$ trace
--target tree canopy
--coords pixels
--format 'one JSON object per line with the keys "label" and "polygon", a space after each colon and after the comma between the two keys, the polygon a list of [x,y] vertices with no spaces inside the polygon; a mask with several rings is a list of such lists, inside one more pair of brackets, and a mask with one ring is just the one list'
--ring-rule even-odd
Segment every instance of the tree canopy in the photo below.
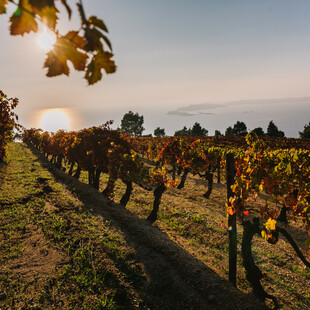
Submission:
{"label": "tree canopy", "polygon": [[219,130],[215,130],[215,134],[213,135],[218,136],[222,136],[222,134]]}
{"label": "tree canopy", "polygon": [[196,121],[192,128],[188,128],[188,130],[186,126],[183,127],[183,129],[176,131],[175,132],[174,136],[204,136],[208,135],[208,130],[204,128],[202,128],[200,124],[197,122]]}
{"label": "tree canopy", "polygon": [[273,121],[270,121],[268,126],[267,129],[267,136],[272,137],[285,137],[285,135],[283,131],[280,131]]}
{"label": "tree canopy", "polygon": [[299,132],[300,138],[306,138],[310,139],[310,121],[307,126],[306,124],[304,127],[304,130],[301,132]]}
{"label": "tree canopy", "polygon": [[10,18],[10,35],[24,35],[25,33],[38,32],[38,23],[41,23],[55,33],[56,39],[53,49],[48,52],[44,65],[47,70],[47,76],[51,77],[63,74],[68,76],[70,72],[68,62],[71,62],[75,70],[80,71],[84,71],[84,77],[87,81],[89,85],[94,84],[102,79],[102,69],[108,74],[116,72],[116,66],[112,58],[113,56],[111,43],[107,36],[108,30],[104,22],[95,16],[87,16],[83,6],[82,0],[74,1],[77,6],[80,18],[80,28],[76,30],[69,30],[65,35],[60,34],[58,27],[58,15],[61,7],[67,11],[69,20],[72,14],[72,8],[68,5],[67,0],[19,0],[18,3],[13,0],[0,0],[0,14],[6,14],[8,2],[14,4],[17,8]]}
{"label": "tree canopy", "polygon": [[230,125],[226,130],[225,132],[225,136],[246,136],[247,132],[247,127],[245,123],[240,121],[237,121],[232,128]]}
{"label": "tree canopy", "polygon": [[141,114],[141,116],[137,113],[132,113],[134,112],[130,111],[124,115],[122,120],[120,130],[130,135],[131,136],[141,136],[143,131],[144,131],[143,122],[144,124],[144,118]]}
{"label": "tree canopy", "polygon": [[254,128],[251,132],[253,132],[258,136],[264,136],[265,135],[264,130],[260,127],[256,127],[258,128]]}
{"label": "tree canopy", "polygon": [[154,136],[158,137],[162,137],[165,136],[165,129],[163,128],[157,127],[154,131]]}

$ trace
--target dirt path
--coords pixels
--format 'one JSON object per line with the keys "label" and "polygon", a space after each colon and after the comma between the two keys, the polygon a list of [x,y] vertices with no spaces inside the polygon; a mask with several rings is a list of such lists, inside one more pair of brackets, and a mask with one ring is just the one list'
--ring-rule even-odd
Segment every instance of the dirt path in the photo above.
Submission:
{"label": "dirt path", "polygon": [[[197,257],[190,253],[189,249],[178,244],[157,225],[151,225],[145,220],[116,203],[107,200],[98,191],[53,167],[34,150],[30,150],[23,144],[14,144],[10,147],[12,154],[11,159],[5,170],[0,171],[0,309],[104,309],[262,309],[267,308],[251,294],[244,293],[233,287],[230,283]],[[304,300],[303,294],[295,292],[295,299]],[[280,267],[281,261],[274,261]],[[301,304],[300,309],[308,309]],[[305,295],[307,290],[305,281]]]}
{"label": "dirt path", "polygon": [[[236,289],[226,280],[222,278],[200,261],[175,243],[163,232],[156,226],[151,226],[147,221],[140,219],[118,204],[106,200],[100,193],[83,183],[57,169],[50,168],[57,181],[67,185],[69,190],[73,192],[84,206],[91,206],[91,213],[96,217],[100,217],[103,222],[109,221],[116,230],[120,231],[128,246],[133,249],[136,261],[143,265],[147,280],[145,287],[145,297],[151,309],[264,309],[263,305],[251,294],[245,294]],[[42,165],[46,167],[46,161],[38,159]]]}
{"label": "dirt path", "polygon": [[[243,291],[236,289],[225,279],[227,266],[227,239],[218,223],[225,219],[222,185],[216,186],[213,194],[214,200],[204,201],[195,180],[189,180],[188,189],[182,193],[173,189],[169,190],[163,198],[158,223],[152,226],[144,219],[149,210],[145,204],[150,198],[136,188],[127,209],[118,204],[104,198],[98,191],[53,167],[34,150],[17,143],[10,145],[11,157],[9,163],[0,173],[0,309],[181,309],[265,309],[266,307],[251,294],[239,260],[238,275],[238,285]],[[281,240],[280,247],[273,247],[260,240],[256,240],[253,249],[256,260],[263,271],[268,271],[268,277],[263,284],[271,294],[283,295],[282,304],[285,309],[308,309],[307,288],[310,278],[309,272],[302,267],[285,241]],[[305,233],[291,226],[300,236],[299,244],[303,243]],[[117,200],[123,192],[121,184],[116,187]],[[295,285],[298,289],[291,291],[291,285]],[[85,181],[85,175],[80,178]]]}

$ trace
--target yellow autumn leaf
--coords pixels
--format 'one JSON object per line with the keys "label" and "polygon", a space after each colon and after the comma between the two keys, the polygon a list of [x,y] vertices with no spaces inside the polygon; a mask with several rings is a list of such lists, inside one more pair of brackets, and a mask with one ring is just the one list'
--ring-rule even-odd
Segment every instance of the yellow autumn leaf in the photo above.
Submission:
{"label": "yellow autumn leaf", "polygon": [[47,6],[38,12],[38,14],[41,18],[42,22],[49,28],[53,30],[55,30],[55,28],[57,21],[58,17],[57,16],[58,11],[54,6],[50,7],[51,6]]}
{"label": "yellow autumn leaf", "polygon": [[28,33],[32,31],[37,32],[38,30],[38,26],[34,16],[34,13],[31,5],[30,5],[28,0],[20,0],[19,5],[17,9],[11,17],[10,20],[11,23],[10,30],[11,35],[24,35],[24,33]]}
{"label": "yellow autumn leaf", "polygon": [[51,77],[63,74],[69,75],[69,68],[66,61],[71,61],[75,69],[79,71],[83,71],[85,69],[86,63],[88,57],[87,54],[81,52],[77,49],[83,47],[84,39],[77,34],[77,32],[71,31],[65,36],[58,38],[54,45],[54,49],[47,53],[47,58],[44,64],[44,68],[48,68],[47,76]]}
{"label": "yellow autumn leaf", "polygon": [[0,14],[2,14],[6,13],[6,6],[8,2],[6,1],[8,0],[0,0]]}
{"label": "yellow autumn leaf", "polygon": [[276,229],[276,221],[273,219],[269,218],[267,222],[264,224],[266,228],[266,229],[271,231]]}

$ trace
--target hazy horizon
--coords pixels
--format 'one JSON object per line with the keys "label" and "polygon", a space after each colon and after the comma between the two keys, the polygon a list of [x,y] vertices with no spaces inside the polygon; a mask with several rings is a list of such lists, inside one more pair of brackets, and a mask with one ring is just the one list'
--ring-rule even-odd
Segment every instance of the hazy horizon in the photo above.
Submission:
{"label": "hazy horizon", "polygon": [[[289,137],[296,137],[310,121],[310,42],[309,38],[310,20],[310,2],[305,0],[294,2],[288,0],[260,1],[249,0],[219,1],[160,0],[143,2],[135,0],[129,2],[124,0],[89,0],[84,3],[86,13],[103,19],[108,27],[118,69],[115,74],[103,77],[102,81],[93,86],[87,86],[82,74],[74,72],[68,77],[47,78],[43,67],[45,52],[36,43],[37,33],[23,36],[9,36],[9,15],[0,15],[0,35],[2,44],[0,64],[0,89],[11,97],[18,97],[20,102],[17,112],[23,125],[29,128],[38,126],[38,116],[45,109],[63,109],[71,118],[71,130],[101,124],[112,119],[115,127],[119,126],[123,115],[130,110],[144,116],[144,134],[152,133],[156,127],[165,128],[168,135],[173,135],[175,131],[198,122],[212,135],[216,129],[222,132],[237,121],[244,121],[249,128],[262,127],[265,131],[270,119]],[[62,32],[76,28],[77,11],[74,11],[72,23],[68,22],[65,14],[60,15]],[[10,12],[16,9],[10,5]]]}

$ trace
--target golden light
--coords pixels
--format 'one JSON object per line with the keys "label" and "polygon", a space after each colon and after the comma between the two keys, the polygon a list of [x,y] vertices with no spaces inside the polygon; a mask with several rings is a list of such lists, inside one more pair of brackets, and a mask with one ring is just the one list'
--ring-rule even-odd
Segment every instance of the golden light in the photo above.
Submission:
{"label": "golden light", "polygon": [[39,122],[39,128],[40,128],[44,131],[56,132],[57,131],[61,129],[67,130],[71,130],[71,126],[70,122],[71,120],[68,112],[66,110],[68,109],[56,108],[54,109],[46,109],[42,111]]}
{"label": "golden light", "polygon": [[56,36],[50,29],[45,26],[44,26],[40,32],[37,37],[37,41],[38,45],[46,51],[47,51],[51,50],[56,41]]}

